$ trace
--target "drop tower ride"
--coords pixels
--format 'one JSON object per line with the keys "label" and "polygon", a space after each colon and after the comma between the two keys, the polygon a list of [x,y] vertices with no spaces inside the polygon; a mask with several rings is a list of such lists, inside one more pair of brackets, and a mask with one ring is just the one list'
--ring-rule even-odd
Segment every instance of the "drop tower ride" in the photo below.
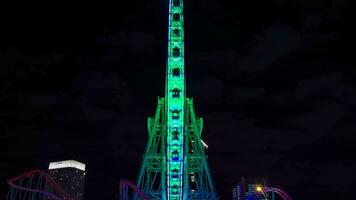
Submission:
{"label": "drop tower ride", "polygon": [[193,100],[186,97],[184,55],[183,0],[170,0],[169,5],[168,53],[166,71],[165,98],[158,98],[158,103],[154,117],[148,117],[148,140],[142,162],[137,181],[137,186],[152,199],[157,200],[186,200],[195,199],[204,200],[217,199],[217,197],[208,165],[205,145],[201,138],[203,123],[202,118],[197,117],[193,105]]}

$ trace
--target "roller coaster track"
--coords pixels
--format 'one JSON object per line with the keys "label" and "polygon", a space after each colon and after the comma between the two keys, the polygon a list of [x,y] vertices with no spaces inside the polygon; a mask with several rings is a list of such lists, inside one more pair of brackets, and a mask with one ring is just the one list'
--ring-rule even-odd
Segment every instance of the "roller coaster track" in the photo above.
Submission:
{"label": "roller coaster track", "polygon": [[264,193],[273,192],[277,194],[282,198],[284,199],[282,200],[292,200],[292,199],[287,193],[282,190],[278,188],[268,187],[262,187],[263,194]]}
{"label": "roller coaster track", "polygon": [[137,199],[137,196],[140,198],[138,199],[149,200],[151,199],[144,193],[134,184],[131,182],[127,180],[122,179],[121,181],[120,179],[120,188],[119,186],[120,192],[120,200],[127,200],[132,199],[129,196],[129,190],[127,189],[131,188],[133,190],[134,194],[132,198],[133,199]]}
{"label": "roller coaster track", "polygon": [[[47,173],[41,170],[37,169],[33,169],[26,172],[20,175],[14,177],[7,180],[11,190],[8,195],[7,200],[14,200],[16,199],[25,200],[27,195],[28,198],[35,199],[34,196],[36,193],[42,195],[41,200],[45,197],[48,199],[61,200],[73,200],[73,198],[68,195]],[[26,192],[32,194],[27,194],[21,195],[21,192]],[[20,195],[16,195],[18,191],[20,191]],[[25,181],[28,184],[24,184]]]}

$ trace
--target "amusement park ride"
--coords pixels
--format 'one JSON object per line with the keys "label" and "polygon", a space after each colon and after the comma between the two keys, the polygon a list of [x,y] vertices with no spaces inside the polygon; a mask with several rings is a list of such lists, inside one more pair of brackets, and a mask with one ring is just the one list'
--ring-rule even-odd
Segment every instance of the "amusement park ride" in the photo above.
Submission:
{"label": "amusement park ride", "polygon": [[[148,140],[139,172],[136,185],[126,180],[122,180],[119,187],[120,193],[120,199],[169,200],[214,200],[218,198],[213,182],[208,165],[206,151],[207,146],[202,139],[203,120],[196,115],[194,108],[192,99],[186,97],[184,51],[183,0],[170,0],[169,5],[168,54],[166,70],[165,93],[165,97],[159,97],[155,115],[148,118]],[[7,200],[35,200],[39,199],[72,200],[46,173],[40,170],[32,170],[14,178],[7,180],[10,187],[7,198]],[[257,192],[270,192],[271,188],[259,188]]]}
{"label": "amusement park ride", "polygon": [[165,98],[158,98],[158,103],[155,115],[148,119],[148,140],[137,182],[137,186],[152,199],[169,200],[194,199],[217,199],[217,196],[210,173],[205,152],[205,143],[201,140],[201,136],[203,125],[203,120],[197,117],[194,110],[192,99],[186,97],[185,73],[184,60],[184,37],[183,14],[183,0],[171,0],[169,6],[168,54],[166,72]]}

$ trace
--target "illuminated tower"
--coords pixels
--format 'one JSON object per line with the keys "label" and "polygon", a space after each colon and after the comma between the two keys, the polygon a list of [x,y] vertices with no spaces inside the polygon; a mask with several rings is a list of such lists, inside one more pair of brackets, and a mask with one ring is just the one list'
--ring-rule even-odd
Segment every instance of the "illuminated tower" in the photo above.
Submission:
{"label": "illuminated tower", "polygon": [[170,0],[169,5],[168,53],[166,72],[165,98],[158,98],[158,103],[154,117],[148,118],[148,140],[137,182],[137,186],[145,193],[153,199],[161,200],[212,199],[217,199],[217,195],[214,188],[207,161],[207,156],[204,151],[207,147],[201,139],[203,124],[202,118],[198,118],[195,113],[192,98],[186,98],[184,59],[184,37],[183,14],[183,0]]}

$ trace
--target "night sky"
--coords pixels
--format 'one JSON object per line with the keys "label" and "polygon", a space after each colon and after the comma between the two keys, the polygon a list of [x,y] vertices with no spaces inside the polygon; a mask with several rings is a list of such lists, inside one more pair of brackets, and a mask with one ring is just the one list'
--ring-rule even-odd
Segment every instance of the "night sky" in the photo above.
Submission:
{"label": "night sky", "polygon": [[[208,154],[210,166],[218,192],[222,199],[231,199],[231,187],[242,177],[268,177],[270,184],[285,189],[293,199],[352,199],[356,174],[356,70],[354,64],[354,51],[351,47],[351,29],[355,24],[351,17],[350,0],[192,0],[185,2],[185,23],[187,87],[188,96],[193,97],[197,114],[204,118],[203,138],[209,146]],[[147,117],[154,114],[157,98],[164,95],[164,89],[167,40],[167,24],[168,0],[131,0],[121,4],[99,3],[75,5],[61,3],[2,6],[0,26],[0,199],[4,199],[7,191],[6,179],[35,167],[46,169],[51,161],[74,159],[87,164],[86,191],[85,200],[113,200],[118,190],[118,182],[122,177],[134,181],[138,173],[147,138]]]}

